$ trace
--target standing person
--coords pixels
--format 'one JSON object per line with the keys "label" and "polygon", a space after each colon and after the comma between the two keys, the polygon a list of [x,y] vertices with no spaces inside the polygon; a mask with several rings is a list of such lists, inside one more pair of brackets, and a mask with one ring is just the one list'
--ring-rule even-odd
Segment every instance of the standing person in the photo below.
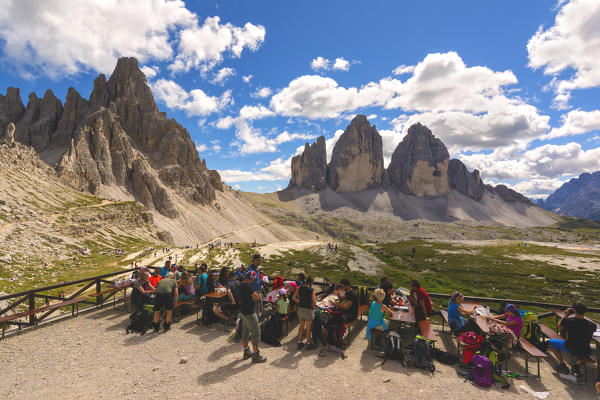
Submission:
{"label": "standing person", "polygon": [[252,288],[257,294],[259,297],[256,301],[256,309],[257,315],[262,316],[263,310],[262,297],[261,293],[262,283],[260,276],[260,266],[262,262],[262,258],[260,254],[257,253],[253,255],[252,264],[247,268],[247,272],[251,271],[255,272],[255,280],[251,283]]}
{"label": "standing person", "polygon": [[220,272],[218,280],[219,284],[220,284],[225,287],[229,281],[230,277],[230,271],[228,267],[222,267],[221,271]]}
{"label": "standing person", "polygon": [[[260,338],[260,327],[255,308],[255,302],[261,299],[258,294],[253,288],[253,284],[256,279],[256,272],[252,270],[246,272],[244,279],[239,289],[240,311],[242,315],[242,344],[244,349],[243,356],[243,360],[251,358],[253,363],[262,363],[267,361],[265,357],[260,356],[258,346]],[[250,336],[252,340],[252,352],[248,346],[248,340]]]}
{"label": "standing person", "polygon": [[425,326],[429,324],[430,319],[429,317],[433,312],[430,298],[428,294],[421,285],[418,280],[412,280],[410,283],[409,303],[414,307],[415,319],[422,333]]}
{"label": "standing person", "polygon": [[166,311],[166,316],[164,326],[165,332],[169,330],[170,328],[172,317],[172,312],[174,304],[174,299],[178,298],[178,290],[176,281],[173,273],[169,272],[164,279],[159,282],[156,289],[154,308],[154,332],[158,334],[160,326],[160,310],[165,307]]}
{"label": "standing person", "polygon": [[300,273],[298,276],[300,286],[297,291],[293,294],[293,300],[297,305],[297,313],[299,324],[297,339],[297,349],[300,350],[304,345],[303,340],[304,332],[306,332],[306,349],[311,350],[316,348],[316,345],[311,341],[312,329],[312,325],[314,317],[314,311],[316,307],[316,295],[314,290],[312,287],[313,280],[311,276],[306,277],[304,273]]}
{"label": "standing person", "polygon": [[206,263],[202,263],[199,269],[200,273],[198,276],[197,281],[198,286],[197,291],[197,296],[199,297],[204,295],[209,292],[208,291],[207,283],[208,279],[207,269],[207,265]]}
{"label": "standing person", "polygon": [[[565,363],[561,351],[572,355],[577,359],[573,368],[573,374],[580,379],[581,375],[580,367],[587,357],[592,357],[592,352],[589,344],[596,329],[596,324],[590,321],[585,318],[585,313],[587,309],[586,305],[580,302],[576,302],[572,307],[566,309],[563,318],[557,323],[557,330],[559,331],[564,328],[566,330],[568,339],[564,340],[560,339],[551,339],[549,342],[551,350],[559,362],[554,368],[558,372],[562,372],[569,373],[569,369]],[[575,316],[571,317],[574,312]]]}

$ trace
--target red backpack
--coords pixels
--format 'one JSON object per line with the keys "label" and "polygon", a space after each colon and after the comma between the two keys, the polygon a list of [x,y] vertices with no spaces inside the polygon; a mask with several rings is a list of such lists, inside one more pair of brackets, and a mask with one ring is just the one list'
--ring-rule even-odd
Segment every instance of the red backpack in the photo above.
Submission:
{"label": "red backpack", "polygon": [[461,343],[463,347],[462,352],[463,357],[462,362],[464,365],[468,365],[479,348],[480,348],[484,341],[484,337],[483,336],[473,332],[467,332],[458,338]]}

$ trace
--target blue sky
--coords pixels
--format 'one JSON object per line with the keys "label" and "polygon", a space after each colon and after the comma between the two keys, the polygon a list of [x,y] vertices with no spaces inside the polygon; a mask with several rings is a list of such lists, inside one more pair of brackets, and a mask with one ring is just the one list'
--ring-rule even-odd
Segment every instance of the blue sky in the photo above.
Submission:
{"label": "blue sky", "polygon": [[470,169],[478,168],[487,182],[508,184],[531,197],[543,197],[574,176],[600,168],[600,3],[595,0],[548,1],[347,1],[171,1],[163,0],[94,1],[61,0],[41,2],[29,0],[0,0],[0,93],[8,86],[19,86],[25,104],[30,91],[41,97],[48,87],[63,101],[71,85],[87,98],[97,73],[110,74],[119,56],[137,56],[146,73],[160,108],[187,128],[209,168],[219,170],[225,182],[241,190],[265,192],[288,186],[290,158],[308,141],[324,134],[329,152],[353,115],[366,114],[383,136],[386,162],[412,122],[425,123],[447,144],[452,157],[461,158]]}

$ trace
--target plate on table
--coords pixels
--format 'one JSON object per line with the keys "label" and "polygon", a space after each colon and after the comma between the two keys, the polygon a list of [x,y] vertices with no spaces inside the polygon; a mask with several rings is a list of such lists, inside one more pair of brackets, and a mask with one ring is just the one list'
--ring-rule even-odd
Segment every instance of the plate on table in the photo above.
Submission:
{"label": "plate on table", "polygon": [[593,336],[596,337],[600,337],[600,330],[595,332],[594,332]]}

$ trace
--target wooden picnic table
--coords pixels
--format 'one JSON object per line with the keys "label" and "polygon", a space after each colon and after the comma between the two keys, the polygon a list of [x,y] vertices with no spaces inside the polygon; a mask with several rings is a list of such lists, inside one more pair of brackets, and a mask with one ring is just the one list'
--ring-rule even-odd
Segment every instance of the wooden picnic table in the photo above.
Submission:
{"label": "wooden picnic table", "polygon": [[400,310],[393,310],[391,320],[394,321],[404,323],[409,323],[413,324],[416,323],[415,315],[414,311],[414,307],[410,306],[403,306],[408,309],[404,309],[402,306]]}
{"label": "wooden picnic table", "polygon": [[216,290],[203,295],[203,297],[218,299],[225,297],[228,295],[227,291],[216,291]]}
{"label": "wooden picnic table", "polygon": [[[279,294],[279,290],[283,288],[284,289],[286,288],[280,287],[282,288],[275,289],[268,293],[267,294],[263,300],[263,301],[272,303],[276,303],[278,300],[280,295]],[[286,291],[287,293],[287,288]]]}

